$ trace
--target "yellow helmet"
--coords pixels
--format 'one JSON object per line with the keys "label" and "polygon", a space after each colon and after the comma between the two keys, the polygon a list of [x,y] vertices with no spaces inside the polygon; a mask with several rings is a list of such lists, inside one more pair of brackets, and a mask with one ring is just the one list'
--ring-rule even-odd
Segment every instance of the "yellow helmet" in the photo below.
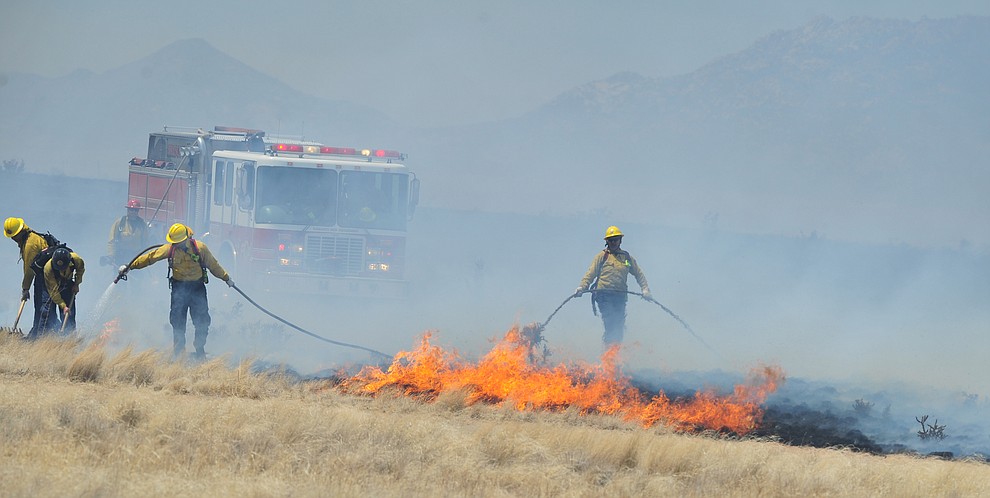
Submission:
{"label": "yellow helmet", "polygon": [[4,233],[6,237],[10,238],[15,236],[27,227],[23,219],[21,218],[10,217],[5,220],[4,225]]}
{"label": "yellow helmet", "polygon": [[604,237],[606,240],[613,237],[621,237],[624,235],[617,226],[609,226],[607,229]]}
{"label": "yellow helmet", "polygon": [[183,242],[193,234],[192,230],[187,226],[181,223],[175,223],[170,228],[166,236],[167,241],[174,244]]}

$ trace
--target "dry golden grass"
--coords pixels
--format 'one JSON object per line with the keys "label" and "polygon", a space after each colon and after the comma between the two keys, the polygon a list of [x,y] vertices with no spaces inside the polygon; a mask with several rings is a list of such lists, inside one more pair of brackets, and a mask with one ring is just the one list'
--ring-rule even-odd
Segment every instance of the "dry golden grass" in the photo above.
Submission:
{"label": "dry golden grass", "polygon": [[878,457],[843,450],[790,447],[771,442],[678,434],[660,427],[647,430],[612,417],[520,412],[505,407],[466,405],[464,393],[446,393],[431,405],[393,394],[372,399],[341,394],[324,382],[294,383],[282,376],[252,374],[247,362],[230,369],[219,359],[202,364],[172,363],[158,353],[127,350],[114,354],[75,342],[46,340],[31,344],[3,336],[0,340],[0,443],[2,496],[690,496],[977,496],[990,494],[990,464],[898,456]]}

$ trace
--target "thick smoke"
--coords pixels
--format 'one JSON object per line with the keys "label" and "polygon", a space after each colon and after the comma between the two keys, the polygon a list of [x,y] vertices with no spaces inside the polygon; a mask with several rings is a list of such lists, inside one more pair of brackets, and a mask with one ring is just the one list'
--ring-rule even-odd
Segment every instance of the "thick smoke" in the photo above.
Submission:
{"label": "thick smoke", "polygon": [[[985,414],[990,386],[982,373],[990,292],[988,256],[966,248],[930,250],[901,245],[869,245],[832,241],[814,234],[798,237],[742,235],[720,231],[701,220],[696,230],[630,223],[601,214],[578,217],[523,216],[420,208],[410,226],[407,261],[410,298],[398,301],[368,301],[269,294],[245,286],[241,289],[269,311],[315,334],[390,354],[412,348],[421,333],[434,330],[434,341],[467,357],[481,357],[511,325],[544,321],[572,292],[602,243],[605,226],[618,223],[626,234],[623,245],[643,267],[656,298],[690,325],[697,338],[658,306],[630,297],[623,359],[626,371],[666,389],[697,390],[762,363],[780,365],[791,380],[769,402],[787,408],[802,407],[849,418],[846,423],[884,445],[901,445],[921,451],[986,452],[988,433]],[[61,177],[55,179],[70,186],[58,197],[42,203],[12,195],[5,204],[3,216],[23,216],[32,228],[52,231],[87,260],[87,273],[78,302],[82,334],[96,338],[111,324],[115,331],[106,342],[113,350],[131,346],[169,351],[167,268],[164,262],[132,273],[128,281],[111,286],[114,270],[99,265],[113,221],[124,213],[124,185]],[[206,351],[234,362],[252,358],[266,365],[283,365],[302,375],[315,375],[381,360],[366,352],[320,342],[273,320],[214,278],[208,286],[213,321]],[[592,314],[590,298],[571,299],[551,320],[544,331],[553,362],[596,361],[601,351],[601,320]],[[4,325],[13,324],[21,272],[14,242],[6,241],[7,262],[0,269],[9,300],[0,304]],[[946,439],[921,441],[915,416],[946,426]],[[14,191],[42,191],[53,178],[22,174]],[[687,382],[667,386],[687,372],[698,372]],[[20,325],[30,324],[31,311],[28,305]]]}

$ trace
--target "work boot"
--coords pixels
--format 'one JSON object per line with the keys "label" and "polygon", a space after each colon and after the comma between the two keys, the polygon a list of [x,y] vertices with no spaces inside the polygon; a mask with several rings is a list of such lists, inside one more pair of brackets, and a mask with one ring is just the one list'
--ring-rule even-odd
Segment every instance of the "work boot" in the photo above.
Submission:
{"label": "work boot", "polygon": [[174,344],[173,347],[172,359],[177,360],[185,354],[185,350],[184,345]]}
{"label": "work boot", "polygon": [[205,361],[206,357],[206,355],[205,351],[203,347],[197,347],[195,351],[192,355],[192,358],[197,361]]}

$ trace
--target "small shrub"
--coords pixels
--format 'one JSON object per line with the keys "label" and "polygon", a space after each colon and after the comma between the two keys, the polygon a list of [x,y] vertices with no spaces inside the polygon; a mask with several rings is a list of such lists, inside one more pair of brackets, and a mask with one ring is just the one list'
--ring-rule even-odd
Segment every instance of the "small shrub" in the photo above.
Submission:
{"label": "small shrub", "polygon": [[853,409],[856,414],[861,417],[865,417],[869,415],[871,410],[874,405],[872,402],[867,401],[863,399],[857,399],[853,404]]}
{"label": "small shrub", "polygon": [[929,416],[925,415],[920,418],[916,417],[916,421],[922,426],[922,430],[918,431],[917,433],[920,439],[925,440],[933,439],[936,440],[943,440],[946,436],[944,432],[946,425],[938,425],[937,418],[933,424],[927,424],[926,422]]}

